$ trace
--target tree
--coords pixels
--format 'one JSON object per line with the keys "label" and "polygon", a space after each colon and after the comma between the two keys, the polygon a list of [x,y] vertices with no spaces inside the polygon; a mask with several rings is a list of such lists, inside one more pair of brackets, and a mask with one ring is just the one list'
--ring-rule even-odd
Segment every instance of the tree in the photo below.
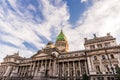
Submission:
{"label": "tree", "polygon": [[87,74],[83,74],[83,76],[82,74],[83,80],[89,80],[89,76]]}
{"label": "tree", "polygon": [[120,67],[116,67],[116,71],[117,75],[116,73],[116,79],[119,80],[120,80]]}

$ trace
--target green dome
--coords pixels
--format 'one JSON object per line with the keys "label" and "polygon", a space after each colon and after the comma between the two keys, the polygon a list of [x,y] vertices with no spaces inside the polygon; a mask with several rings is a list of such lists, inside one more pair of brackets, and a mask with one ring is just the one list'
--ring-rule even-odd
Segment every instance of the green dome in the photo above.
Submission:
{"label": "green dome", "polygon": [[56,40],[57,41],[66,41],[67,40],[65,35],[64,34],[62,30],[61,31]]}

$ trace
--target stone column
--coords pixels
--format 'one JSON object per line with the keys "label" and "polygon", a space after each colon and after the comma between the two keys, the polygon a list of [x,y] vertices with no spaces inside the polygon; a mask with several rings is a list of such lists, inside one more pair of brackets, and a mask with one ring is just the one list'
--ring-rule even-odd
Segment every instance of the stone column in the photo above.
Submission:
{"label": "stone column", "polygon": [[21,76],[23,76],[23,67],[24,69],[23,65],[21,71]]}
{"label": "stone column", "polygon": [[24,70],[23,71],[25,77],[26,70],[26,66],[24,66]]}
{"label": "stone column", "polygon": [[20,65],[19,69],[20,67],[19,71],[18,76],[21,76],[21,71],[22,67]]}
{"label": "stone column", "polygon": [[43,65],[43,60],[41,60],[41,68]]}
{"label": "stone column", "polygon": [[24,70],[24,65],[22,68],[22,72],[21,76],[23,76]]}
{"label": "stone column", "polygon": [[[92,73],[92,66],[93,66],[90,61],[91,61],[89,56],[88,58],[87,56],[87,61],[89,66],[88,66],[90,74]],[[86,62],[86,61],[85,60],[85,62]]]}
{"label": "stone column", "polygon": [[63,69],[62,72],[63,70],[62,75],[63,77],[65,73],[64,68],[64,62],[62,63],[63,65]]}
{"label": "stone column", "polygon": [[34,76],[35,66],[35,62],[33,62],[32,72],[32,76]]}
{"label": "stone column", "polygon": [[19,77],[20,68],[18,65],[18,72],[17,73]]}
{"label": "stone column", "polygon": [[38,73],[40,71],[41,63],[41,61],[39,61],[38,69]]}
{"label": "stone column", "polygon": [[25,71],[26,73],[25,69],[25,65],[23,68],[23,76],[25,76]]}
{"label": "stone column", "polygon": [[24,70],[24,65],[22,68],[22,72],[21,76],[23,76]]}
{"label": "stone column", "polygon": [[85,59],[85,69],[87,70],[85,70],[88,75],[87,63]]}
{"label": "stone column", "polygon": [[81,65],[79,60],[78,64],[79,62],[79,69],[80,75],[78,76],[82,76],[81,71]]}
{"label": "stone column", "polygon": [[37,61],[36,65],[35,76],[37,76],[38,71],[39,61]]}
{"label": "stone column", "polygon": [[40,76],[38,74],[40,70],[41,64],[40,60],[39,62],[38,60],[38,69],[37,73],[38,71],[37,75]]}
{"label": "stone column", "polygon": [[58,65],[57,74],[59,77],[59,62],[56,64]]}
{"label": "stone column", "polygon": [[45,72],[47,69],[47,60],[45,60]]}
{"label": "stone column", "polygon": [[69,61],[68,64],[68,77],[70,72],[69,71]]}
{"label": "stone column", "polygon": [[11,74],[12,66],[8,66],[6,72],[5,70],[5,66],[4,69],[4,76],[9,76],[10,72]]}
{"label": "stone column", "polygon": [[49,66],[49,70],[51,67],[51,61],[50,59]]}
{"label": "stone column", "polygon": [[33,75],[35,78],[35,75],[37,67],[37,61],[35,61],[34,65],[35,63],[33,71],[34,72]]}
{"label": "stone column", "polygon": [[51,65],[51,60],[50,58],[49,65],[49,69],[48,67],[49,71],[49,75],[51,76],[51,70],[52,72]]}
{"label": "stone column", "polygon": [[27,67],[29,66],[25,66],[25,75],[28,74],[28,70]]}
{"label": "stone column", "polygon": [[75,64],[73,60],[73,76],[75,76]]}
{"label": "stone column", "polygon": [[53,76],[56,76],[56,70],[57,72],[56,67],[56,60],[54,60],[53,65]]}
{"label": "stone column", "polygon": [[120,66],[120,53],[117,53],[115,57],[116,59],[117,57],[118,63],[119,68]]}
{"label": "stone column", "polygon": [[32,62],[30,63],[29,72],[29,77],[31,75],[32,67]]}

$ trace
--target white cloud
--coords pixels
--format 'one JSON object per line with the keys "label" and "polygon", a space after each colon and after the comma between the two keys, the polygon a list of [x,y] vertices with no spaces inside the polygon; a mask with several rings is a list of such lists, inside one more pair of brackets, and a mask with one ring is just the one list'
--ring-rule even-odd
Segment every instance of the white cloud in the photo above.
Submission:
{"label": "white cloud", "polygon": [[[90,8],[89,7],[87,11],[85,11],[83,15],[84,15],[84,20],[79,19],[81,20],[79,20],[77,25],[79,26],[75,29],[80,31],[78,32],[80,33],[81,31],[84,35],[85,33],[84,37],[87,36],[85,37],[91,38],[91,36],[90,35],[94,33],[95,33],[99,36],[105,36],[107,32],[108,34],[109,32],[115,37],[117,37],[117,40],[120,41],[120,38],[117,36],[120,34],[119,29],[120,31],[120,4],[119,6],[120,1],[118,0],[95,0],[92,6]],[[79,42],[79,44],[84,44],[80,42]],[[83,37],[80,38],[83,39]],[[80,23],[83,22],[82,24]]]}
{"label": "white cloud", "polygon": [[36,8],[31,4],[27,6],[27,8],[36,12]]}
{"label": "white cloud", "polygon": [[86,2],[88,1],[86,0],[81,0],[81,3]]}
{"label": "white cloud", "polygon": [[8,1],[11,5],[12,7],[16,8],[16,1],[18,0],[8,0]]}
{"label": "white cloud", "polygon": [[[92,30],[93,29],[95,31],[100,33],[101,34],[108,32],[111,32],[115,33],[115,32],[118,28],[118,27],[120,24],[120,10],[119,12],[120,7],[119,3],[120,1],[118,0],[111,1],[107,0],[104,0],[100,1],[96,2],[95,1],[94,6],[93,6],[84,14],[88,17],[85,19],[85,24],[89,24]],[[97,29],[94,28],[97,27]],[[102,4],[104,3],[105,5]]]}
{"label": "white cloud", "polygon": [[[2,41],[10,43],[18,47],[19,48],[17,48],[13,46],[7,45],[3,43],[0,43],[0,53],[3,52],[6,54],[0,54],[4,56],[7,54],[12,54],[17,51],[20,50],[22,56],[25,56],[30,57],[34,52],[28,49],[23,43],[23,42],[27,42],[32,44],[39,49],[40,49],[45,46],[45,43],[41,43],[43,42],[42,39],[37,35],[43,36],[50,41],[52,40],[51,36],[57,36],[57,34],[52,35],[51,28],[54,28],[56,30],[56,34],[59,29],[60,31],[59,26],[60,28],[61,24],[66,23],[69,18],[69,14],[68,13],[66,4],[62,4],[64,3],[59,0],[54,4],[58,4],[55,6],[51,3],[49,1],[41,0],[43,1],[39,2],[38,3],[44,7],[41,10],[39,6],[39,8],[43,14],[43,15],[45,19],[42,23],[35,23],[33,19],[34,16],[27,10],[30,9],[31,9],[35,11],[35,7],[32,5],[31,7],[31,3],[27,8],[22,8],[25,9],[25,12],[23,13],[19,11],[19,6],[20,8],[21,4],[20,5],[15,1],[9,1],[10,5],[15,9],[16,13],[10,10],[7,5],[6,2],[3,1],[3,4],[5,5],[0,6],[1,10],[0,15],[0,33],[1,31],[4,33],[0,34],[0,36]],[[4,8],[6,8],[6,11],[4,11]],[[61,6],[56,6],[59,4]],[[1,58],[3,58],[2,56]]]}

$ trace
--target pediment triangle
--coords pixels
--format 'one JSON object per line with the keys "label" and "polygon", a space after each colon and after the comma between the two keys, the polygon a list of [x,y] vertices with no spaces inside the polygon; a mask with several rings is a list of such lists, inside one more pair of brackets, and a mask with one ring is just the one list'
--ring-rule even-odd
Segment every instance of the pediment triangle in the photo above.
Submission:
{"label": "pediment triangle", "polygon": [[40,53],[36,55],[33,57],[38,57],[47,56],[49,54],[44,53]]}

